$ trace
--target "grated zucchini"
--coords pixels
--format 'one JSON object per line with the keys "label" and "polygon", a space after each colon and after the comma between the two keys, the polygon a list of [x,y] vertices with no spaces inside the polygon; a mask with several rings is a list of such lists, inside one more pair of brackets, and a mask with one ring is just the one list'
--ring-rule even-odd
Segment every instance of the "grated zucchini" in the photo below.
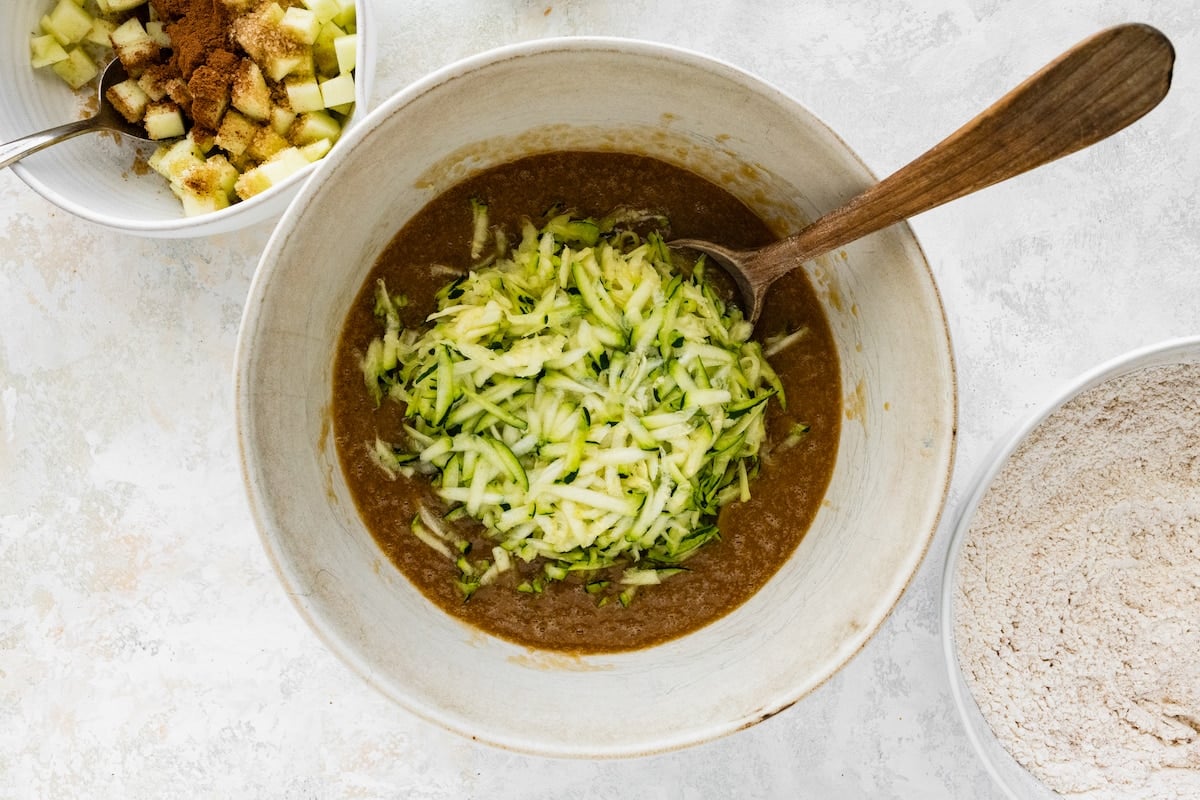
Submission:
{"label": "grated zucchini", "polygon": [[[784,389],[738,308],[723,302],[705,281],[703,260],[685,275],[659,235],[641,236],[621,227],[631,216],[616,212],[599,221],[557,214],[540,229],[526,222],[519,244],[510,252],[498,241],[499,257],[450,282],[437,294],[437,308],[420,328],[402,329],[398,311],[405,301],[378,285],[374,306],[384,331],[368,348],[361,367],[375,401],[404,403],[408,422],[406,441],[373,444],[376,463],[389,472],[422,468],[454,515],[465,513],[479,521],[494,546],[491,561],[456,556],[459,584],[466,598],[519,560],[542,568],[515,588],[540,595],[547,581],[561,581],[579,572],[585,591],[607,601],[610,582],[625,606],[638,586],[654,585],[680,571],[682,562],[720,534],[714,521],[722,503],[747,499],[765,435],[765,412],[771,397],[784,403]],[[484,252],[488,230],[486,206],[473,203],[472,259]],[[429,546],[453,556],[447,543],[418,518],[413,532]],[[601,580],[597,570],[624,568],[623,578]]]}

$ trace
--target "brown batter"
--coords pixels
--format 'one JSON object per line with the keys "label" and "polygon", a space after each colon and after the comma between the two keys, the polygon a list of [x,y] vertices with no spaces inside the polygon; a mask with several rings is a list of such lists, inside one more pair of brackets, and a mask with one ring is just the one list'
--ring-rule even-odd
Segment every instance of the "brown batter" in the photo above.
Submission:
{"label": "brown batter", "polygon": [[[838,362],[830,328],[803,271],[796,270],[775,284],[756,332],[763,336],[807,326],[809,333],[771,360],[787,391],[787,410],[772,401],[768,417],[768,442],[780,442],[798,421],[812,430],[793,448],[768,452],[748,503],[727,505],[720,517],[721,539],[703,548],[684,563],[688,569],[657,586],[641,587],[628,608],[614,602],[601,606],[573,580],[551,582],[540,596],[515,591],[515,586],[541,568],[520,563],[465,601],[455,584],[456,566],[412,535],[411,523],[421,502],[441,507],[426,478],[388,478],[367,453],[376,438],[400,442],[401,406],[387,401],[378,410],[367,392],[359,364],[366,345],[382,331],[372,313],[375,281],[382,276],[390,290],[408,295],[405,326],[417,326],[434,307],[433,294],[450,279],[431,264],[468,267],[472,220],[471,197],[488,203],[492,224],[502,224],[511,242],[519,241],[521,217],[537,220],[554,206],[599,218],[621,204],[655,211],[670,218],[670,236],[704,238],[737,247],[765,243],[773,238],[764,223],[731,194],[692,173],[646,157],[625,154],[561,152],[530,157],[487,171],[453,188],[434,200],[398,233],[376,263],[347,318],[335,365],[333,407],[336,443],[343,470],[364,521],[387,556],[431,600],[448,613],[499,637],[536,647],[581,653],[631,650],[675,638],[719,618],[748,599],[789,557],[810,525],[826,489],[836,454],[841,410]],[[458,528],[484,554],[491,546],[469,520]]]}

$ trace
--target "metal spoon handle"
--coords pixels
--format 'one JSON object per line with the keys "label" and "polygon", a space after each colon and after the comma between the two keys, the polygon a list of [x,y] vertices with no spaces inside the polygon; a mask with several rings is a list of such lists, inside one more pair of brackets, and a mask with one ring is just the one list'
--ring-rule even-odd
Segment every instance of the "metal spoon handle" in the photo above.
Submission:
{"label": "metal spoon handle", "polygon": [[37,152],[49,146],[84,133],[101,129],[95,117],[68,123],[22,137],[0,145],[0,168],[6,167],[30,154]]}
{"label": "metal spoon handle", "polygon": [[765,285],[798,264],[892,224],[1047,163],[1104,139],[1139,119],[1162,100],[1170,85],[1174,56],[1172,45],[1159,31],[1145,24],[1126,24],[1100,32],[1063,54],[937,145],[889,177],[791,237],[763,249],[755,257],[755,283]]}

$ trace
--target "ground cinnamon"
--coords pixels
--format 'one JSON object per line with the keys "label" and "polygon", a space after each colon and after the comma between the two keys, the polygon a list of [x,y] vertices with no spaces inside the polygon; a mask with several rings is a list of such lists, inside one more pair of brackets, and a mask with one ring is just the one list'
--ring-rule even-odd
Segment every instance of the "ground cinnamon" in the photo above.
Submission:
{"label": "ground cinnamon", "polygon": [[169,12],[162,17],[166,23],[165,29],[173,47],[172,62],[185,80],[190,80],[193,72],[207,61],[211,52],[228,49],[231,18],[230,12],[221,0],[165,0],[155,6],[159,13]]}
{"label": "ground cinnamon", "polygon": [[230,80],[208,65],[201,65],[194,70],[188,83],[188,89],[193,99],[191,113],[196,127],[215,132],[230,102]]}

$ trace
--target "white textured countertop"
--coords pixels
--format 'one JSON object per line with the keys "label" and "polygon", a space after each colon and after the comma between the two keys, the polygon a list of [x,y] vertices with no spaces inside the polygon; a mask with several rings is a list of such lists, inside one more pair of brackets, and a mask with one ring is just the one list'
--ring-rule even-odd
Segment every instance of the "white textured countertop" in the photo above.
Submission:
{"label": "white textured countertop", "polygon": [[159,241],[123,237],[74,219],[38,197],[8,170],[0,170],[0,798],[625,798],[997,798],[952,709],[940,653],[937,596],[950,523],[974,472],[997,437],[1079,372],[1134,347],[1200,331],[1200,144],[1200,7],[1192,0],[755,0],[513,0],[377,0],[380,55],[375,100],[453,59],[502,44],[551,35],[600,34],[652,39],[699,50],[755,72],[790,93],[833,127],[878,175],[898,168],[1074,42],[1110,24],[1138,19],[1156,25],[1173,40],[1178,55],[1173,90],[1161,106],[1127,132],[1056,164],[920,217],[913,224],[943,293],[958,361],[961,417],[958,456],[947,514],[919,575],[872,643],[827,685],[772,719],[731,737],[674,754],[614,762],[551,761],[489,749],[441,731],[394,707],[328,654],[292,608],[264,558],[243,493],[234,429],[231,373],[242,303],[270,225],[205,240]]}

